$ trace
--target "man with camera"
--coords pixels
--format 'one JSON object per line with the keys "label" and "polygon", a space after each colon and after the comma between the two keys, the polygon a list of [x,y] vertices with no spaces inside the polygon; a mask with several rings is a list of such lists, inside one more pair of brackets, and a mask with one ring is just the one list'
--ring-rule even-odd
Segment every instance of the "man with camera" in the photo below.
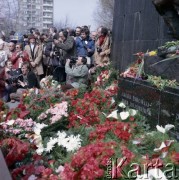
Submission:
{"label": "man with camera", "polygon": [[70,58],[70,57],[75,55],[75,45],[74,38],[71,36],[69,36],[67,31],[65,30],[59,32],[59,37],[57,41],[55,38],[54,42],[56,51],[57,54],[59,51],[60,57],[59,56],[60,62],[63,66],[59,66],[58,71],[56,71],[56,72],[59,77],[59,82],[64,82],[66,81],[65,66],[64,68],[66,60],[66,59]]}
{"label": "man with camera", "polygon": [[35,88],[39,88],[39,84],[36,76],[32,70],[31,71],[31,66],[29,62],[24,62],[22,65],[22,69],[21,67],[22,72],[21,77],[20,75],[17,79],[17,82],[19,86],[19,87],[15,93],[12,93],[10,94],[11,102],[15,102],[16,100],[18,101],[22,98],[23,94],[26,90],[26,89]]}
{"label": "man with camera", "polygon": [[110,53],[111,43],[110,38],[108,33],[108,29],[104,27],[100,27],[99,29],[98,27],[98,38],[95,44],[96,47],[94,55],[95,63],[97,65],[103,66],[104,65],[109,63],[110,59]]}
{"label": "man with camera", "polygon": [[[84,57],[79,57],[75,59],[73,57],[70,61],[70,59],[67,59],[65,66],[65,71],[69,78],[66,84],[67,85],[62,85],[62,91],[65,92],[69,89],[76,88],[86,88],[88,83],[88,68],[86,64],[87,63],[87,59]],[[69,64],[73,64],[72,66]]]}

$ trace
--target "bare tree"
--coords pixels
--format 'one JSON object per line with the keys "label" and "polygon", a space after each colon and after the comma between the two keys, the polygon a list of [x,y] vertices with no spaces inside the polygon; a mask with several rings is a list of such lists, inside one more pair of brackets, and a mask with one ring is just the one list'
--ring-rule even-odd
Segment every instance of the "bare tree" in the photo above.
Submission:
{"label": "bare tree", "polygon": [[16,30],[17,19],[18,11],[18,0],[0,0],[0,19],[2,23],[0,23],[0,30],[2,30],[7,33],[8,33],[12,30]]}
{"label": "bare tree", "polygon": [[97,5],[97,6],[94,12],[94,16],[93,18],[97,25],[97,26],[101,26],[101,25],[111,29],[112,28],[113,20],[114,3],[114,0],[98,0]]}
{"label": "bare tree", "polygon": [[66,15],[64,19],[60,19],[59,21],[54,22],[54,26],[59,30],[63,28],[72,28],[76,27],[70,20],[68,16]]}

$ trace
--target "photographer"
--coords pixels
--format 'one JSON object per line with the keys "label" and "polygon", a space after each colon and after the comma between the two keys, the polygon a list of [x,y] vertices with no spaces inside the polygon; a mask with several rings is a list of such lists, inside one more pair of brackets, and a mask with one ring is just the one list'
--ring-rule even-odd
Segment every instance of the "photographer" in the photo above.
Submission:
{"label": "photographer", "polygon": [[11,102],[15,102],[16,100],[18,101],[22,98],[23,94],[26,90],[26,89],[35,88],[39,88],[39,86],[38,81],[36,76],[33,72],[32,70],[31,72],[31,67],[29,62],[24,62],[22,65],[21,71],[22,69],[22,75],[21,77],[17,79],[18,85],[21,87],[17,89],[16,93],[12,93],[10,94]]}
{"label": "photographer", "polygon": [[26,51],[23,51],[22,49],[22,45],[21,43],[17,43],[16,46],[15,54],[14,52],[10,58],[9,58],[11,61],[13,65],[13,69],[17,69],[22,67],[22,63],[26,61],[29,61],[29,56]]}
{"label": "photographer", "polygon": [[[84,57],[79,57],[76,59],[76,63],[71,67],[70,66],[70,62],[73,63],[75,63],[70,60],[71,59],[67,59],[67,61],[65,65],[65,71],[69,78],[66,84],[67,85],[62,85],[62,91],[67,91],[68,89],[75,88],[86,88],[88,83],[88,69],[86,63],[87,63],[87,59]],[[74,62],[74,59],[73,60]]]}
{"label": "photographer", "polygon": [[57,35],[55,35],[53,40],[49,40],[49,41],[46,45],[45,52],[44,50],[44,55],[47,57],[47,61],[46,66],[47,66],[46,71],[46,75],[53,74],[53,79],[59,82],[61,82],[65,81],[65,73],[64,66],[62,58],[62,50],[56,47],[54,41],[59,39],[59,36]]}
{"label": "photographer", "polygon": [[95,64],[98,65],[103,66],[104,64],[108,64],[110,59],[109,60],[110,54],[111,43],[110,38],[108,33],[108,29],[104,27],[100,27],[99,29],[98,27],[98,38],[95,45],[96,47],[94,56],[95,60]]}
{"label": "photographer", "polygon": [[[66,59],[70,58],[70,57],[75,55],[75,45],[74,38],[68,35],[68,33],[65,29],[64,31],[60,31],[59,34],[59,38],[58,40],[54,40],[55,47],[58,53],[59,51],[60,53],[60,62],[63,64],[61,65],[65,65],[65,63]],[[64,66],[57,69],[59,70],[57,71],[60,77],[58,78],[62,80],[59,82],[64,82],[66,79],[65,68]]]}

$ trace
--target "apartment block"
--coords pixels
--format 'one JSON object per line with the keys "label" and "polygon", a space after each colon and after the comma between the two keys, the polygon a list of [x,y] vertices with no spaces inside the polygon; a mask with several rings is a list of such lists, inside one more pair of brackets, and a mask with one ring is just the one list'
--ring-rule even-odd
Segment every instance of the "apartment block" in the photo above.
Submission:
{"label": "apartment block", "polygon": [[28,30],[33,27],[38,29],[41,31],[46,31],[49,27],[53,26],[53,20],[54,4],[53,0],[19,0],[19,6],[18,25],[18,30],[20,31],[24,31]]}

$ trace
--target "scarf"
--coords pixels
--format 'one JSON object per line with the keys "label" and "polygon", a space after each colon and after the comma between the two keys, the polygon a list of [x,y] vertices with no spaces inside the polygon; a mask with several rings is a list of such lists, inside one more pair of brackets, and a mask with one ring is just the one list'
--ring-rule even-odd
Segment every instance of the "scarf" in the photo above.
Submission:
{"label": "scarf", "polygon": [[100,36],[99,39],[99,46],[100,46],[104,43],[105,37],[106,36]]}

